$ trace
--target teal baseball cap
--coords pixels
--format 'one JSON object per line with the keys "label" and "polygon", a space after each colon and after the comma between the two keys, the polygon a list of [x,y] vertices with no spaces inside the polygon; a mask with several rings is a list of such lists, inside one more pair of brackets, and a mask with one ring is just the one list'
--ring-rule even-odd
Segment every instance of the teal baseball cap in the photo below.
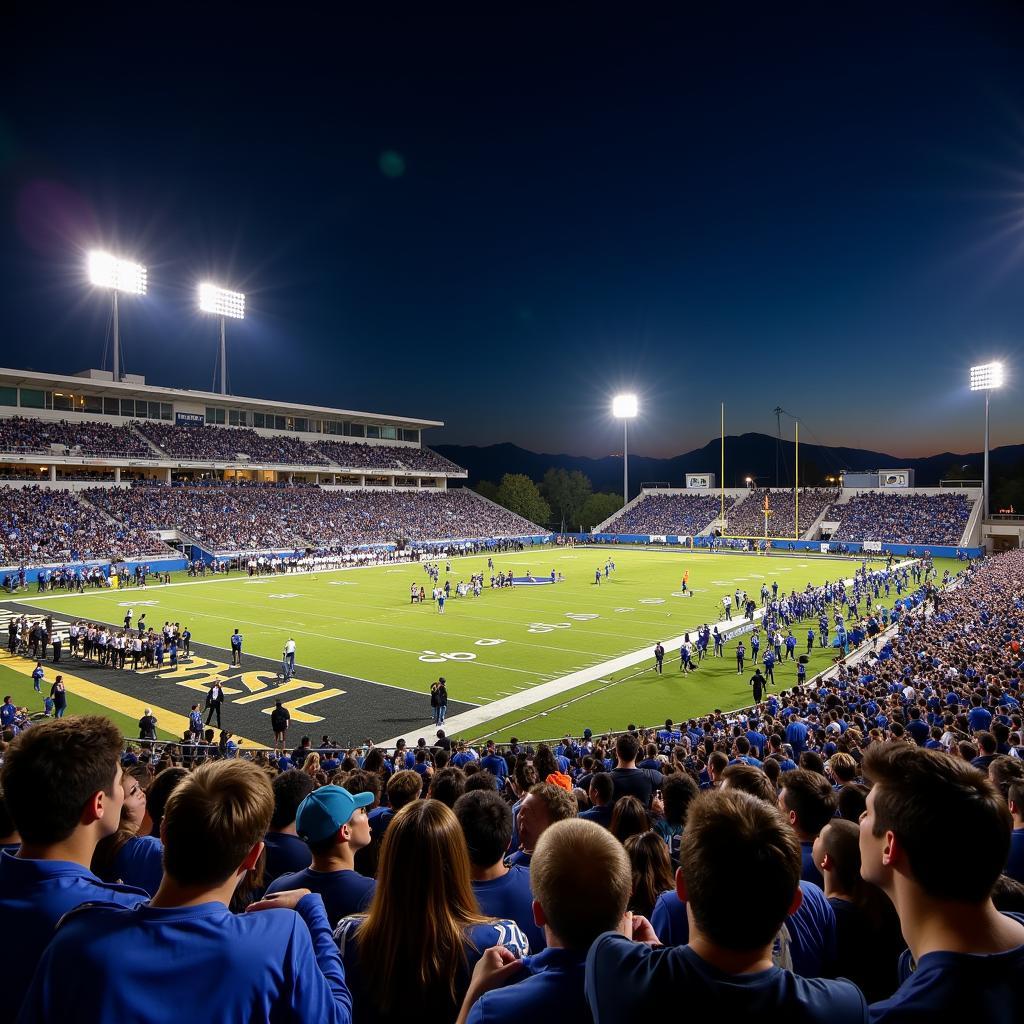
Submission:
{"label": "teal baseball cap", "polygon": [[299,805],[296,815],[296,833],[306,843],[320,842],[334,836],[342,826],[348,823],[357,809],[374,803],[374,794],[367,792],[354,794],[341,787],[328,785],[311,792]]}

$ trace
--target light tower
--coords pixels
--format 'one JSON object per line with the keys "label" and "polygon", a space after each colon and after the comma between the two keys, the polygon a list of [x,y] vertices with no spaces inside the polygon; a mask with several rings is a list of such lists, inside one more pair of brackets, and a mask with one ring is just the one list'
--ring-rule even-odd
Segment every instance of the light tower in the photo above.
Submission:
{"label": "light tower", "polygon": [[990,392],[1003,386],[1004,380],[1004,368],[1001,362],[994,362],[970,368],[970,390],[975,391],[985,391],[984,459],[983,472],[983,519],[990,514],[989,440],[989,406]]}
{"label": "light tower", "polygon": [[613,398],[612,413],[614,417],[622,419],[624,427],[624,445],[623,454],[624,476],[624,508],[628,502],[628,423],[630,419],[635,418],[638,414],[638,402],[636,394],[621,394]]}
{"label": "light tower", "polygon": [[94,286],[110,289],[112,293],[113,311],[112,323],[113,339],[113,381],[120,381],[121,369],[119,327],[119,307],[118,296],[121,291],[130,294],[145,294],[147,290],[147,268],[134,262],[116,257],[107,252],[95,250],[89,253],[87,259],[88,277]]}
{"label": "light tower", "polygon": [[220,324],[220,394],[226,395],[227,378],[226,355],[226,318],[244,319],[245,307],[245,294],[228,290],[209,283],[200,283],[199,288],[199,305],[201,311],[218,315]]}

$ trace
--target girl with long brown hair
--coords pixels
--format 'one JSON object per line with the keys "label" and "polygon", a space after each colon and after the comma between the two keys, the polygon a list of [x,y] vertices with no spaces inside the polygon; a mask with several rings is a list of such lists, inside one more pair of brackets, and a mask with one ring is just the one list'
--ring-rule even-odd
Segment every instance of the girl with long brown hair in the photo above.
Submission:
{"label": "girl with long brown hair", "polygon": [[353,994],[354,1024],[377,1024],[412,1006],[421,1008],[438,1021],[455,1021],[474,966],[487,948],[500,944],[521,956],[529,951],[525,936],[514,922],[481,916],[470,882],[469,860],[461,827],[452,811],[438,800],[414,800],[393,817],[383,839],[375,893],[367,915],[342,919],[335,933],[344,962],[347,982]]}

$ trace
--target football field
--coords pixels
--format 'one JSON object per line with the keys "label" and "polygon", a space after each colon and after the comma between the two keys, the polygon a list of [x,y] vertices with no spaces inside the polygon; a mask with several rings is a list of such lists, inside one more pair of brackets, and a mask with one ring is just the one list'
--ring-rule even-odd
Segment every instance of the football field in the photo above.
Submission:
{"label": "football field", "polygon": [[[180,716],[216,677],[226,687],[226,726],[258,742],[268,742],[268,714],[277,698],[292,709],[294,723],[347,744],[430,733],[429,685],[440,676],[447,678],[451,735],[546,738],[570,729],[614,729],[750,704],[749,671],[737,676],[733,640],[722,659],[707,658],[689,677],[680,672],[677,650],[685,632],[719,620],[724,595],[745,589],[760,607],[760,586],[777,582],[781,593],[851,576],[859,561],[808,556],[710,554],[690,551],[545,548],[494,556],[495,568],[518,576],[563,574],[564,583],[492,589],[485,555],[439,562],[440,583],[467,581],[474,572],[485,573],[483,595],[448,599],[443,615],[429,599],[432,582],[420,563],[304,574],[191,580],[181,575],[168,586],[14,598],[9,609],[120,625],[128,608],[158,629],[167,620],[189,627],[198,656],[191,662],[140,672],[105,672],[101,682]],[[287,685],[274,678],[287,639],[296,641],[297,676]],[[230,667],[229,638],[236,627],[244,637],[243,666]],[[814,647],[808,676],[830,664],[834,652]],[[663,676],[653,671],[651,650],[659,640],[668,648]],[[779,688],[795,683],[796,667],[791,661],[775,670]],[[410,585],[425,587],[428,603],[410,604]],[[808,622],[795,626],[799,653],[805,653]],[[690,596],[683,594],[680,582],[688,571]],[[610,557],[616,566],[606,577],[603,567]]]}

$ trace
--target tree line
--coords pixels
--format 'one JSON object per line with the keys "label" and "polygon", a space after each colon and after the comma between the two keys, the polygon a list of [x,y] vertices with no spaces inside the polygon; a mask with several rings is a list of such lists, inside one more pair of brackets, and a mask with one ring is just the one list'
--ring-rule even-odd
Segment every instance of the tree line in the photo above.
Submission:
{"label": "tree line", "polygon": [[505,474],[499,483],[481,479],[473,488],[483,496],[536,524],[567,532],[588,531],[622,508],[623,502],[622,494],[593,491],[591,480],[582,471],[551,467],[547,470],[540,485],[524,474]]}

